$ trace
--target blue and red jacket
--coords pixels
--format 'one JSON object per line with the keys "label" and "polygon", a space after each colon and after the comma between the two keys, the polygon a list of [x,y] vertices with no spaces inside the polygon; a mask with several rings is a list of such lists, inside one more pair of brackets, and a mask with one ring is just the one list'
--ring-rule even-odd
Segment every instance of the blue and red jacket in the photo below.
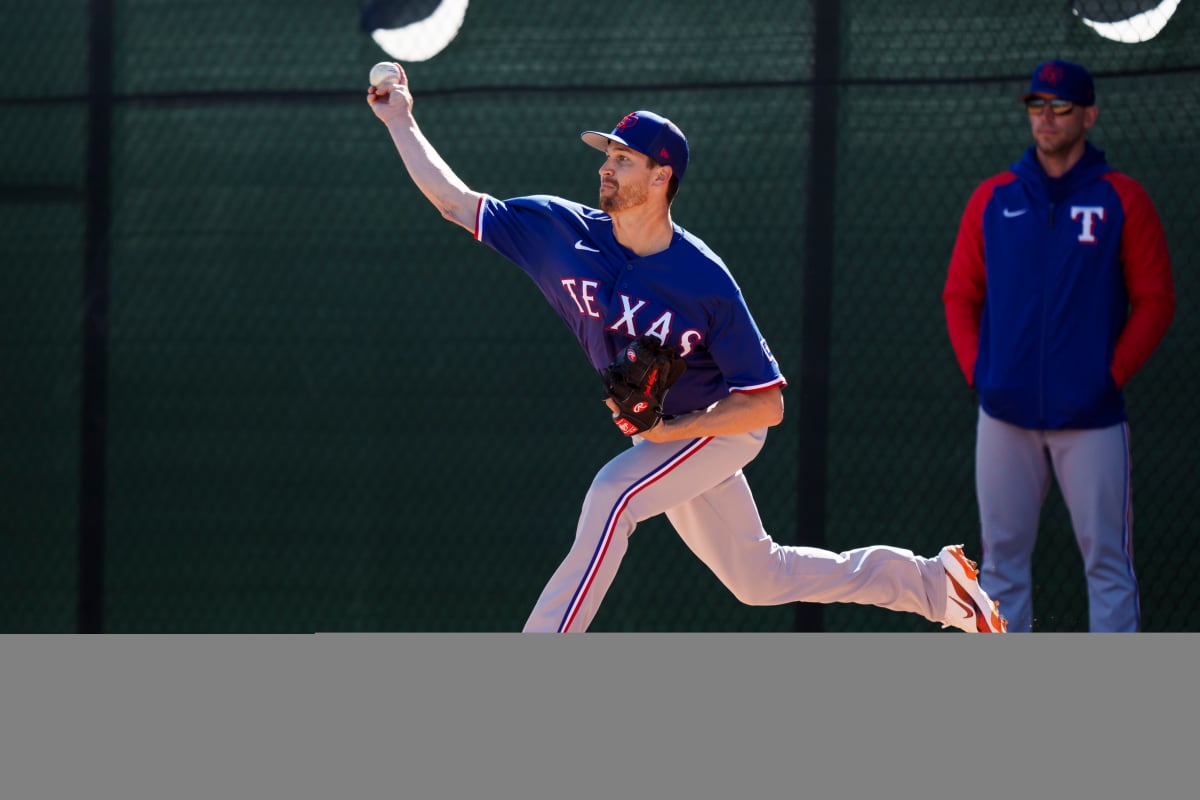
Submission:
{"label": "blue and red jacket", "polygon": [[962,217],[943,293],[949,335],[958,363],[985,411],[993,417],[1029,429],[1071,429],[1107,427],[1127,419],[1122,388],[1149,357],[1171,324],[1175,299],[1165,235],[1157,213],[1144,189],[1133,179],[1110,168],[1102,152],[1089,143],[1081,160],[1059,179],[1047,176],[1032,147],[1007,171],[983,181],[972,194]]}

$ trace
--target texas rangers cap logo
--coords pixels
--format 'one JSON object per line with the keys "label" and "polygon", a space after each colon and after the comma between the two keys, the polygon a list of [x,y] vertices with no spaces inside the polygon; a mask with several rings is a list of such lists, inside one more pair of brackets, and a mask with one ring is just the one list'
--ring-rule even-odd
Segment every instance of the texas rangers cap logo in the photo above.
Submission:
{"label": "texas rangers cap logo", "polygon": [[638,121],[638,116],[634,113],[629,113],[616,126],[616,131],[623,131],[628,128],[633,127]]}
{"label": "texas rangers cap logo", "polygon": [[1046,64],[1041,70],[1038,77],[1042,81],[1052,86],[1057,86],[1064,74],[1062,69],[1058,66],[1054,64]]}

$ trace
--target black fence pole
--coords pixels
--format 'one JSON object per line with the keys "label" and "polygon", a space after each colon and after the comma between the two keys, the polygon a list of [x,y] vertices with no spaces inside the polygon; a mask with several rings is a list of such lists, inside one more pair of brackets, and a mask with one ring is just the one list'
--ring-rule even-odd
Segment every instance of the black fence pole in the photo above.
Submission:
{"label": "black fence pole", "polygon": [[[810,125],[809,178],[807,192],[806,239],[803,285],[798,483],[798,544],[816,547],[825,547],[827,450],[833,264],[834,260],[834,207],[838,126],[838,91],[840,40],[839,0],[817,0],[814,5],[814,78]],[[796,631],[821,631],[825,629],[821,604],[796,603]]]}
{"label": "black fence pole", "polygon": [[110,281],[112,96],[113,64],[113,0],[91,0],[89,11],[88,140],[87,144],[85,248],[83,286],[83,320],[80,481],[78,559],[77,627],[78,633],[101,633],[104,629],[104,585],[107,397]]}

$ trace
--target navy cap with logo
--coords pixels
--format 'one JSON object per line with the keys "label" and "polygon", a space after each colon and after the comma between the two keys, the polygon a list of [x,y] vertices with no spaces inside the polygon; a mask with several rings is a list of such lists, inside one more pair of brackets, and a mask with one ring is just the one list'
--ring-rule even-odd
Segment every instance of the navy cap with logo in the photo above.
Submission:
{"label": "navy cap with logo", "polygon": [[1091,106],[1095,104],[1094,84],[1091,74],[1081,65],[1066,61],[1055,59],[1039,64],[1033,71],[1028,92],[1020,99],[1024,101],[1037,94],[1045,94],[1068,100],[1080,106]]}
{"label": "navy cap with logo", "polygon": [[638,110],[626,115],[609,134],[596,131],[584,131],[580,138],[587,144],[604,152],[609,142],[615,142],[650,157],[660,165],[672,167],[674,177],[681,180],[688,166],[689,152],[687,141],[679,127],[665,117],[647,110]]}

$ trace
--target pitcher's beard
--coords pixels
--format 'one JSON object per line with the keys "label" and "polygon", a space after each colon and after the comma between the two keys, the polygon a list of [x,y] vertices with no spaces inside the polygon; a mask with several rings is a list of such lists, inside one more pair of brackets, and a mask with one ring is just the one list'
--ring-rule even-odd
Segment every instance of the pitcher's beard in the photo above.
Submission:
{"label": "pitcher's beard", "polygon": [[619,184],[610,194],[601,193],[599,200],[600,209],[610,214],[616,211],[623,211],[641,204],[645,202],[647,195],[645,191],[638,193],[627,188],[623,189]]}

